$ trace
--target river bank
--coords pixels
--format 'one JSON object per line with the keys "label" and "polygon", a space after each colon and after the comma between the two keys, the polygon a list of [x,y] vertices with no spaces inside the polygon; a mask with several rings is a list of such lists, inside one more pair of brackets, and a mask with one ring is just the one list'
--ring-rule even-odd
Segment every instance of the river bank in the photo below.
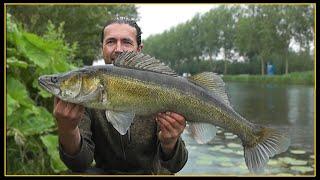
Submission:
{"label": "river bank", "polygon": [[300,84],[313,85],[315,80],[314,75],[314,71],[308,71],[306,72],[296,72],[290,73],[286,75],[250,75],[246,74],[238,75],[227,75],[223,76],[223,80],[225,81],[236,82],[253,82],[270,83],[274,83],[293,84]]}

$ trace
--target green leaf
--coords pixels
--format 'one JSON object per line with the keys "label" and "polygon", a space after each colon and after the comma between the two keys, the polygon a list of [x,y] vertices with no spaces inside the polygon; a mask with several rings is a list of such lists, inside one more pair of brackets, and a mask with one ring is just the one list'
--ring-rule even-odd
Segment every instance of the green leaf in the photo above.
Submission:
{"label": "green leaf", "polygon": [[26,106],[33,106],[34,103],[33,102],[29,97],[29,93],[27,91],[25,86],[18,80],[14,78],[9,76],[8,78],[7,76],[7,91],[13,99],[15,99],[20,104]]}
{"label": "green leaf", "polygon": [[13,128],[17,129],[21,132],[26,136],[41,134],[45,132],[51,131],[53,126],[55,125],[55,121],[52,115],[44,108],[42,107],[31,106],[27,107],[21,107],[17,109],[14,113],[7,117],[8,125],[8,129]]}
{"label": "green leaf", "polygon": [[65,165],[61,160],[59,155],[58,146],[58,136],[54,135],[45,135],[47,136],[42,136],[40,137],[44,145],[46,146],[48,154],[49,154],[51,163],[51,167],[54,171],[56,173],[63,171],[65,171],[68,169]]}
{"label": "green leaf", "polygon": [[26,62],[22,61],[20,61],[14,57],[9,57],[11,58],[7,58],[7,65],[9,65],[9,69],[11,67],[18,67],[27,68],[28,66],[28,64]]}
{"label": "green leaf", "polygon": [[20,107],[19,103],[14,99],[9,95],[11,94],[7,94],[7,116],[10,116],[16,109]]}
{"label": "green leaf", "polygon": [[44,40],[41,38],[33,34],[24,32],[22,35],[21,40],[21,44],[19,45],[24,53],[33,63],[42,68],[44,68],[49,65],[50,58],[50,54],[48,52],[48,44],[45,44]]}

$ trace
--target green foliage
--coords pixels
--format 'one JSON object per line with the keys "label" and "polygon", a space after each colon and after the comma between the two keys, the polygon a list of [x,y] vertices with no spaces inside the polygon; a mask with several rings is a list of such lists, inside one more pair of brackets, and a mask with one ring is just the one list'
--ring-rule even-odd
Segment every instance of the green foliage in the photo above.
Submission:
{"label": "green foliage", "polygon": [[7,147],[6,146],[7,153],[6,155],[7,159],[6,164],[7,170],[7,174],[12,175],[35,175],[52,174],[53,170],[50,167],[50,157],[47,152],[38,135],[34,135],[36,136],[31,136],[26,139],[24,145],[17,143],[18,136],[8,136],[6,141]]}
{"label": "green foliage", "polygon": [[45,74],[52,74],[60,72],[65,72],[85,64],[91,65],[93,60],[99,56],[101,52],[100,36],[102,28],[106,21],[118,15],[131,17],[133,19],[138,19],[136,9],[134,5],[101,5],[97,6],[73,5],[15,5],[7,5],[6,24],[6,54],[7,110],[6,116],[7,132],[7,174],[57,174],[67,169],[59,158],[57,146],[58,142],[56,134],[56,130],[55,121],[52,115],[53,105],[52,95],[43,90],[38,83],[38,77]]}
{"label": "green foliage", "polygon": [[58,142],[58,136],[54,135],[45,135],[47,136],[42,136],[40,137],[44,145],[46,146],[48,154],[50,154],[50,162],[51,168],[55,171],[53,172],[58,173],[62,171],[66,171],[67,169],[67,168],[62,162],[60,158],[59,154],[57,150]]}
{"label": "green foliage", "polygon": [[[68,54],[73,57],[72,63],[79,65],[85,64],[86,65],[91,65],[93,60],[100,56],[101,52],[101,48],[100,37],[103,26],[107,21],[116,16],[126,16],[136,20],[138,20],[136,6],[128,4],[112,5],[107,5],[27,5],[29,6],[21,5],[12,5],[8,6],[8,12],[10,13],[21,22],[23,22],[23,27],[30,32],[50,39],[64,40],[69,46],[65,46],[65,48],[71,48],[73,53]],[[51,30],[58,26],[57,33]],[[73,51],[73,47],[78,47],[77,51]],[[49,26],[46,25],[49,20]]]}
{"label": "green foliage", "polygon": [[[7,75],[6,79],[7,85],[7,115],[6,119],[7,129],[7,160],[8,174],[45,174],[59,171],[63,165],[56,160],[57,149],[52,149],[53,143],[57,146],[57,141],[46,140],[47,136],[41,137],[46,134],[55,135],[55,121],[51,113],[52,111],[52,96],[40,88],[38,84],[38,77],[45,74],[51,74],[59,72],[65,72],[76,67],[68,62],[68,59],[75,49],[70,48],[63,40],[58,38],[62,34],[61,30],[57,30],[49,23],[48,28],[52,28],[50,36],[56,38],[50,38],[49,35],[44,38],[23,30],[22,26],[15,22],[11,15],[7,13],[7,51]],[[48,166],[47,159],[53,159],[52,164]],[[44,139],[44,145],[40,142]],[[47,152],[45,146],[49,149]]]}

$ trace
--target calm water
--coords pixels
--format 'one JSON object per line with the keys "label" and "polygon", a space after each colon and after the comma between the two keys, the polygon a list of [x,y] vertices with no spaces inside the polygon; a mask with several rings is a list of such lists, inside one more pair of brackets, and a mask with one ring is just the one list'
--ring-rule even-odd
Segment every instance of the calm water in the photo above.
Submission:
{"label": "calm water", "polygon": [[[286,176],[293,175],[314,175],[314,94],[313,86],[299,85],[263,84],[257,83],[239,83],[232,82],[226,83],[227,91],[234,109],[244,117],[250,121],[255,123],[272,127],[288,132],[291,137],[291,144],[287,152],[277,155],[270,160],[263,175],[282,175]],[[220,129],[213,141],[205,145],[199,145],[184,132],[183,137],[189,152],[189,158],[187,164],[178,174],[185,175],[250,175],[245,165],[241,143],[237,136],[229,132]]]}

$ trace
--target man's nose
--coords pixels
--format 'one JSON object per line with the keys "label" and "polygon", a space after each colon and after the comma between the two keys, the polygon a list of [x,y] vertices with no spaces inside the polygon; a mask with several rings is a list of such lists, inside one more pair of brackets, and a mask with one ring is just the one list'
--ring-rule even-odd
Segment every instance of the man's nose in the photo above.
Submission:
{"label": "man's nose", "polygon": [[118,44],[116,46],[115,52],[123,52],[123,50],[121,42],[120,41],[116,43]]}

